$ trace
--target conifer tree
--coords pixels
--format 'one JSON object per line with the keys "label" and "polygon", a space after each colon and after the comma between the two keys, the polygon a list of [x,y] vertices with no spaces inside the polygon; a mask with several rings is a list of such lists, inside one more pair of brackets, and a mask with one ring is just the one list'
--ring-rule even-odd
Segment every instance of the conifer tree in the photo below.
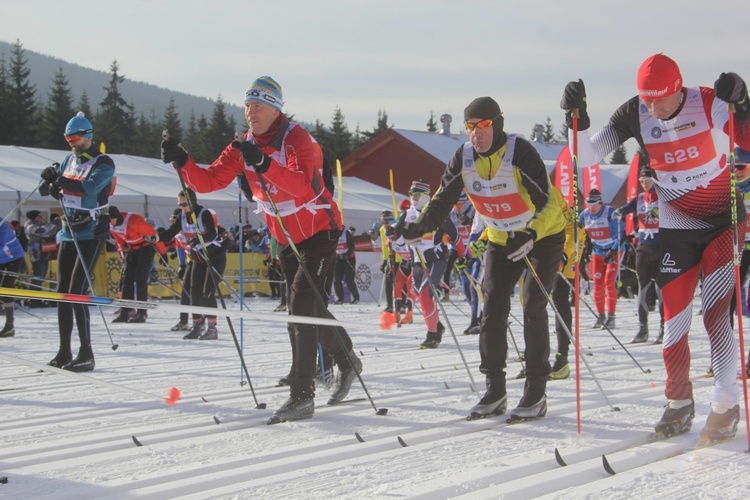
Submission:
{"label": "conifer tree", "polygon": [[78,105],[74,111],[76,112],[80,111],[84,113],[88,117],[93,117],[94,115],[91,108],[87,93],[83,91],[80,98]]}
{"label": "conifer tree", "polygon": [[426,122],[428,132],[437,132],[437,123],[435,122],[435,118],[433,110],[431,110],[430,113],[430,117],[427,123]]}
{"label": "conifer tree", "polygon": [[8,74],[7,73],[5,113],[2,120],[7,122],[7,136],[6,143],[22,146],[33,146],[37,144],[37,129],[35,121],[37,107],[35,99],[36,88],[29,82],[30,70],[27,66],[28,61],[25,56],[22,44],[17,40],[13,46]]}
{"label": "conifer tree", "polygon": [[629,164],[626,153],[626,149],[624,145],[620,144],[614,151],[610,159],[610,164]]}
{"label": "conifer tree", "polygon": [[324,155],[332,161],[346,157],[351,151],[351,135],[344,120],[344,116],[340,108],[336,106],[330,128],[330,151],[324,151]]}
{"label": "conifer tree", "polygon": [[119,86],[125,79],[124,75],[119,75],[119,65],[115,59],[110,67],[111,76],[108,87],[104,87],[106,94],[100,105],[99,111],[94,119],[94,134],[97,141],[104,141],[107,147],[107,151],[111,153],[129,153],[129,148],[134,141],[135,133],[135,119],[133,113],[133,106],[127,103],[119,90]]}
{"label": "conifer tree", "polygon": [[175,138],[178,142],[182,141],[183,135],[183,131],[175,102],[174,97],[170,97],[170,100],[161,123],[162,130],[168,130],[171,136]]}
{"label": "conifer tree", "polygon": [[[10,112],[8,100],[8,78],[7,65],[4,56],[0,58],[0,117],[8,116]],[[9,145],[9,121],[0,119],[0,144]]]}
{"label": "conifer tree", "polygon": [[205,145],[206,149],[205,152],[208,156],[204,161],[213,161],[226,147],[234,138],[234,125],[231,125],[227,117],[226,110],[226,106],[220,93],[216,101],[208,128]]}
{"label": "conifer tree", "polygon": [[66,124],[75,114],[72,104],[73,100],[68,80],[62,68],[63,67],[59,67],[53,78],[53,84],[48,94],[48,100],[47,104],[43,109],[42,115],[39,145],[44,148],[62,150],[68,149],[69,147],[64,137],[64,132]]}

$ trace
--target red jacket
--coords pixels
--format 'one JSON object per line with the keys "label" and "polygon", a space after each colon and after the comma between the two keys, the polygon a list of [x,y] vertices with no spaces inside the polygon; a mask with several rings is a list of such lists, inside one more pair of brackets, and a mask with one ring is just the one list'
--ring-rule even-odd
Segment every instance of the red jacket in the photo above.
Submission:
{"label": "red jacket", "polygon": [[[136,250],[148,245],[144,238],[146,236],[153,236],[157,234],[155,228],[148,223],[142,215],[135,213],[121,212],[123,219],[122,225],[114,226],[110,225],[110,232],[115,241],[118,252],[122,254],[126,248]],[[166,248],[163,242],[157,242],[155,245],[158,253],[162,255],[166,254]]]}
{"label": "red jacket", "polygon": [[[322,231],[329,230],[339,231],[342,227],[341,215],[331,193],[326,189],[322,176],[323,157],[319,145],[305,129],[293,123],[285,121],[281,128],[269,145],[259,149],[271,159],[270,167],[262,176],[268,191],[282,219],[285,228],[294,243],[299,243]],[[288,238],[278,222],[275,212],[253,168],[245,165],[238,150],[229,145],[208,168],[202,169],[189,158],[182,169],[185,182],[195,191],[201,193],[211,192],[224,188],[236,180],[238,174],[244,173],[260,210],[264,213],[265,221],[272,235],[281,243],[288,243]],[[248,132],[247,141],[253,141],[253,137]]]}

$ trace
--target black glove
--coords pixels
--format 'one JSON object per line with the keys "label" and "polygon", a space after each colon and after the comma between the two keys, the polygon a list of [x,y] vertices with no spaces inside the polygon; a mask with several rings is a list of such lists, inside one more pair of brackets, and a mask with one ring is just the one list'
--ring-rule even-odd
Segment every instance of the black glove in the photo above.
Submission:
{"label": "black glove", "polygon": [[246,165],[253,166],[257,173],[262,174],[266,172],[270,166],[271,161],[270,158],[263,153],[256,144],[246,141],[235,141],[231,144],[234,148],[239,149],[241,155]]}
{"label": "black glove", "polygon": [[166,164],[170,163],[178,170],[182,168],[187,161],[188,157],[187,153],[178,143],[175,139],[165,134],[161,144],[161,159]]}
{"label": "black glove", "polygon": [[59,200],[60,200],[61,196],[61,189],[59,185],[60,184],[55,183],[54,184],[50,184],[48,185],[49,191],[49,195],[53,197],[54,199]]}
{"label": "black glove", "polygon": [[616,258],[617,252],[616,250],[612,249],[605,254],[604,259],[605,264],[609,264],[614,262]]}
{"label": "black glove", "polygon": [[573,129],[572,120],[572,110],[577,108],[579,113],[578,126],[579,131],[587,130],[590,126],[590,119],[586,111],[587,107],[585,87],[583,82],[580,78],[577,82],[573,81],[568,83],[565,88],[560,104],[561,108],[566,111],[566,124],[569,129]]}
{"label": "black glove", "polygon": [[189,246],[194,249],[201,244],[200,238],[198,236],[191,238],[188,242]]}
{"label": "black glove", "polygon": [[160,240],[160,236],[157,232],[157,234],[144,236],[144,241],[145,241],[152,244],[156,243]]}
{"label": "black glove", "polygon": [[521,260],[533,249],[535,236],[536,235],[533,229],[526,229],[521,231],[512,233],[503,249],[508,259],[514,262]]}
{"label": "black glove", "polygon": [[735,104],[736,112],[743,117],[747,115],[750,108],[750,102],[748,102],[748,92],[746,84],[740,76],[734,73],[722,73],[719,78],[715,81],[714,90],[717,97],[725,102]]}
{"label": "black glove", "polygon": [[381,273],[385,273],[387,269],[388,263],[388,261],[384,259],[379,267]]}
{"label": "black glove", "polygon": [[177,274],[178,279],[183,280],[184,278],[185,271],[186,267],[185,265],[180,265]]}
{"label": "black glove", "polygon": [[40,175],[41,179],[48,183],[52,184],[56,182],[59,177],[59,163],[54,163],[54,164],[46,168],[42,171]]}

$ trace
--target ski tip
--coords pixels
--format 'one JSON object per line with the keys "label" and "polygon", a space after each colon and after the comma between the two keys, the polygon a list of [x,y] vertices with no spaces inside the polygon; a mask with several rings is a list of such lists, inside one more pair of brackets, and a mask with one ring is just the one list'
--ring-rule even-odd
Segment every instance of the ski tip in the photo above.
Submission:
{"label": "ski tip", "polygon": [[355,436],[358,441],[362,443],[366,442],[365,441],[358,432],[355,432]]}
{"label": "ski tip", "polygon": [[450,387],[447,382],[444,381],[444,385],[446,389],[450,389]]}
{"label": "ski tip", "polygon": [[402,447],[408,447],[408,445],[399,435],[397,438],[399,443]]}
{"label": "ski tip", "polygon": [[568,465],[564,460],[561,455],[558,449],[556,447],[555,449],[555,458],[557,462],[560,466],[565,467]]}
{"label": "ski tip", "polygon": [[218,425],[222,424],[221,420],[215,415],[213,417],[214,422]]}
{"label": "ski tip", "polygon": [[134,436],[131,436],[133,441],[136,446],[141,447],[144,445],[133,435]]}
{"label": "ski tip", "polygon": [[609,463],[606,457],[606,455],[602,455],[602,464],[606,472],[610,475],[615,475],[616,473]]}
{"label": "ski tip", "polygon": [[201,396],[201,399],[204,401],[202,402],[206,402],[207,403],[208,401],[205,397]]}

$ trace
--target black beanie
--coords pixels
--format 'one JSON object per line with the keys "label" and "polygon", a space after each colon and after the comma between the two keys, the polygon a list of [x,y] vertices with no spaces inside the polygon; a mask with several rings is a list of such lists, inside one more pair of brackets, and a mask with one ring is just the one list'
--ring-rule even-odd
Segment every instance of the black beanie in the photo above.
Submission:
{"label": "black beanie", "polygon": [[479,119],[497,119],[502,121],[501,111],[497,102],[490,97],[480,97],[473,100],[464,110],[464,121],[467,121],[472,118]]}
{"label": "black beanie", "polygon": [[119,210],[116,206],[110,205],[108,209],[110,219],[116,219],[117,222],[116,222],[115,226],[118,226],[122,224],[124,220],[123,216]]}
{"label": "black beanie", "polygon": [[31,210],[26,213],[26,217],[30,220],[33,220],[37,218],[41,213],[40,211],[35,210]]}

